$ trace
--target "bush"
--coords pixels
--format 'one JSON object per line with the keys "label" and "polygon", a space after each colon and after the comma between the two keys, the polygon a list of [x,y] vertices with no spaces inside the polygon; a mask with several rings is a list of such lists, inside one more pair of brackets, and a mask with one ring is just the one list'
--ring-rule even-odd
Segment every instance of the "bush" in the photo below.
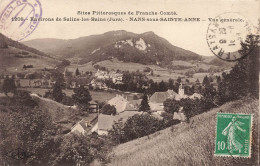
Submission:
{"label": "bush", "polygon": [[182,100],[178,101],[174,99],[167,99],[164,103],[164,109],[166,113],[171,113],[172,115],[179,110],[180,107],[183,107],[184,114],[185,114],[188,120],[192,117],[194,116],[210,110],[210,109],[215,107],[217,105],[215,105],[210,101],[205,98],[197,99],[199,98],[194,99],[186,98],[184,99],[180,99]]}
{"label": "bush", "polygon": [[63,104],[69,106],[73,106],[74,104],[74,100],[71,98],[73,97],[67,96],[64,94],[63,98],[61,102]]}
{"label": "bush", "polygon": [[133,98],[133,100],[138,100],[138,99],[137,95],[134,95]]}
{"label": "bush", "polygon": [[115,115],[116,114],[116,110],[115,106],[111,106],[110,104],[107,104],[103,106],[101,110],[102,115],[103,114],[110,115]]}
{"label": "bush", "polygon": [[32,108],[38,105],[38,104],[35,100],[31,99],[33,98],[31,97],[29,92],[24,90],[18,90],[14,95],[13,97],[17,104],[20,105],[24,105]]}
{"label": "bush", "polygon": [[137,114],[129,118],[124,125],[114,125],[114,127],[112,131],[110,132],[113,138],[119,142],[116,143],[121,143],[125,142],[138,138],[149,135],[164,128],[165,128],[163,121],[156,118],[151,115],[146,113],[147,114],[143,114],[139,115]]}

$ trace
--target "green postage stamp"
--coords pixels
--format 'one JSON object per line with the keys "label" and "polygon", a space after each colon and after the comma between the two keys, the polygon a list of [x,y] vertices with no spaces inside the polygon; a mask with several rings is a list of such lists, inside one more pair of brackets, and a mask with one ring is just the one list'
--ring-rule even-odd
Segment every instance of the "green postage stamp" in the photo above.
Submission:
{"label": "green postage stamp", "polygon": [[252,118],[253,118],[251,114],[239,114],[221,113],[217,113],[217,123],[216,134],[215,151],[215,155],[218,156],[225,156],[246,157],[250,157],[251,155],[251,144],[252,122]]}

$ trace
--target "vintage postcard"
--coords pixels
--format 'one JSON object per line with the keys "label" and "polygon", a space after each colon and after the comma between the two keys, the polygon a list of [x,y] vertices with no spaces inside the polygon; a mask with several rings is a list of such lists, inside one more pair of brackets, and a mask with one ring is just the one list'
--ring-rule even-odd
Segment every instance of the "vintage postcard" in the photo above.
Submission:
{"label": "vintage postcard", "polygon": [[0,166],[97,166],[101,165],[114,166],[172,166],[176,165],[193,166],[210,165],[214,166],[245,165],[260,165],[259,136],[259,44],[260,17],[259,0],[115,0],[54,0],[0,0]]}

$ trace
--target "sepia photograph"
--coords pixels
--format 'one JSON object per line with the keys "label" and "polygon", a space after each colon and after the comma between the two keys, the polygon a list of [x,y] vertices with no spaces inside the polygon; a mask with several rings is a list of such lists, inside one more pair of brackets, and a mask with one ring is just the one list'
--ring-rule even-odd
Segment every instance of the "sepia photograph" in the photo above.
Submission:
{"label": "sepia photograph", "polygon": [[205,166],[233,166],[260,165],[259,92],[259,81],[260,15],[259,0],[134,0],[130,1],[122,0],[57,0],[53,1],[43,0],[0,0],[0,166]]}

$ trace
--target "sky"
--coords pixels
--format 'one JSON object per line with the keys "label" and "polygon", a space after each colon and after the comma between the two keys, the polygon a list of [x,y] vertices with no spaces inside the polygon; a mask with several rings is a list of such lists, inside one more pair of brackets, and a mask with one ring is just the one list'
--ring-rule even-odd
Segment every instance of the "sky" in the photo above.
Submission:
{"label": "sky", "polygon": [[[67,17],[81,17],[76,13],[79,11],[112,11],[123,12],[134,11],[132,12],[141,11],[145,12],[154,11],[160,12],[161,11],[177,12],[177,16],[165,16],[163,17],[199,18],[205,21],[195,22],[132,22],[128,21],[120,22],[62,22],[52,21],[54,22],[41,21],[35,31],[23,41],[41,38],[73,39],[94,34],[102,34],[108,31],[119,30],[124,30],[140,34],[148,31],[152,31],[159,36],[165,38],[172,44],[181,48],[192,51],[201,55],[209,56],[213,56],[213,54],[208,47],[206,39],[207,30],[210,23],[207,18],[214,18],[222,13],[231,12],[235,12],[240,14],[251,22],[253,26],[257,26],[257,21],[259,17],[259,0],[174,0],[133,0],[129,1],[125,0],[54,0],[39,0],[41,4],[43,13],[42,17],[46,18]],[[2,12],[5,6],[7,6],[10,0],[1,0],[0,7],[0,11]],[[28,0],[28,2],[34,2],[34,0]],[[130,17],[128,16],[124,16],[125,19]],[[103,18],[107,16],[99,16]],[[151,16],[146,16],[144,17],[148,18]],[[156,16],[160,18],[161,16]]]}

